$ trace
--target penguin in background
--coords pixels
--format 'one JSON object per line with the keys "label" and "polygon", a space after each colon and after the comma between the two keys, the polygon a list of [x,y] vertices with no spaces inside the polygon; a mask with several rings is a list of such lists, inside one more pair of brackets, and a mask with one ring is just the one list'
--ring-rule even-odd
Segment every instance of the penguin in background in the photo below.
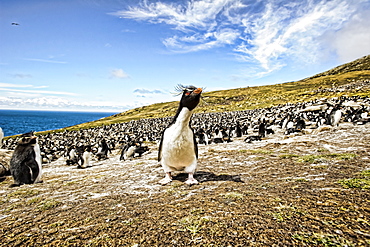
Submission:
{"label": "penguin in background", "polygon": [[330,122],[333,127],[338,127],[342,116],[342,111],[340,106],[335,106],[332,111],[330,115],[330,120],[331,120]]}
{"label": "penguin in background", "polygon": [[14,151],[10,161],[10,172],[14,179],[14,183],[11,187],[19,186],[23,184],[31,184],[41,182],[42,173],[40,148],[37,142],[37,138],[32,131],[28,133],[23,134],[20,139],[17,146]]}
{"label": "penguin in background", "polygon": [[177,89],[182,91],[182,95],[177,112],[173,119],[172,123],[163,131],[158,154],[158,161],[160,162],[165,173],[165,177],[159,183],[163,185],[170,183],[172,180],[171,172],[176,171],[184,171],[188,174],[188,178],[185,183],[189,185],[198,184],[198,181],[193,176],[197,167],[198,149],[193,129],[190,126],[190,121],[194,108],[199,104],[202,91],[202,89],[191,86],[186,87],[179,85]]}
{"label": "penguin in background", "polygon": [[242,135],[248,135],[248,125],[246,122],[242,128]]}
{"label": "penguin in background", "polygon": [[101,142],[101,146],[100,146],[97,154],[96,154],[98,158],[98,160],[103,159],[107,159],[108,157],[108,151],[110,151],[109,147],[105,139],[104,138]]}
{"label": "penguin in background", "polygon": [[242,129],[239,122],[237,122],[235,131],[236,137],[242,137]]}
{"label": "penguin in background", "polygon": [[296,124],[295,131],[301,131],[306,128],[306,124],[304,120],[303,119],[299,117],[298,119],[297,117],[297,122]]}
{"label": "penguin in background", "polygon": [[124,160],[124,161],[128,159],[129,158],[133,158],[135,155],[136,145],[134,141],[132,141],[128,143],[123,149],[121,155],[120,160]]}
{"label": "penguin in background", "polygon": [[0,128],[0,149],[2,146],[2,141],[4,137],[4,133],[1,127]]}
{"label": "penguin in background", "polygon": [[70,149],[68,153],[67,151],[67,157],[66,164],[69,165],[73,165],[78,164],[78,154],[77,154],[75,145],[73,145]]}
{"label": "penguin in background", "polygon": [[91,147],[89,146],[87,146],[84,151],[82,155],[81,163],[80,167],[82,168],[86,168],[92,165],[90,165],[91,159]]}
{"label": "penguin in background", "polygon": [[327,123],[327,121],[326,114],[324,112],[320,112],[317,118],[316,123],[316,127],[322,126],[323,125]]}
{"label": "penguin in background", "polygon": [[258,130],[258,135],[262,138],[266,137],[266,125],[265,120],[264,118],[260,124],[259,123]]}

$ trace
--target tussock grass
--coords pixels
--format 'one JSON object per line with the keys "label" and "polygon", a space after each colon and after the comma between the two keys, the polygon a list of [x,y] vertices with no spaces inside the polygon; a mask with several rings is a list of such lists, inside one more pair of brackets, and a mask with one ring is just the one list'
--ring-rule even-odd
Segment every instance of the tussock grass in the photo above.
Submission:
{"label": "tussock grass", "polygon": [[40,191],[32,189],[26,188],[19,188],[19,189],[13,192],[8,195],[9,198],[18,198],[31,197],[39,194],[40,192]]}
{"label": "tussock grass", "polygon": [[293,154],[283,154],[279,155],[279,158],[286,159],[296,158],[300,156],[299,155]]}
{"label": "tussock grass", "polygon": [[42,201],[42,197],[34,197],[30,199],[26,202],[28,205],[30,205],[41,202]]}
{"label": "tussock grass", "polygon": [[348,189],[349,188],[370,189],[370,181],[369,179],[355,178],[351,178],[349,179],[345,179],[337,181],[343,186],[343,187]]}
{"label": "tussock grass", "polygon": [[316,163],[324,162],[331,159],[338,160],[350,160],[355,158],[356,156],[356,154],[350,153],[328,153],[330,154],[314,155],[307,155],[299,157],[298,158],[298,162],[311,163],[313,164]]}
{"label": "tussock grass", "polygon": [[338,183],[342,185],[342,187],[349,189],[350,188],[366,189],[370,189],[370,170],[365,170],[360,173],[358,178],[352,178],[339,180]]}
{"label": "tussock grass", "polygon": [[274,151],[263,149],[258,149],[250,150],[246,150],[242,149],[242,150],[237,151],[241,153],[258,154],[272,154],[273,152]]}
{"label": "tussock grass", "polygon": [[302,242],[302,244],[313,246],[354,246],[354,244],[346,239],[339,235],[324,234],[314,233],[305,233],[301,232],[303,233],[297,233],[292,236],[293,238]]}
{"label": "tussock grass", "polygon": [[210,221],[211,219],[211,217],[195,215],[191,215],[183,218],[179,220],[180,229],[177,231],[189,231],[193,236],[197,234],[199,232],[205,227],[206,223]]}
{"label": "tussock grass", "polygon": [[49,200],[45,200],[39,203],[38,207],[40,211],[44,211],[57,207],[62,203],[53,199],[47,199]]}
{"label": "tussock grass", "polygon": [[245,197],[244,196],[242,193],[236,192],[227,192],[229,193],[222,194],[220,195],[224,198],[234,200],[241,200]]}

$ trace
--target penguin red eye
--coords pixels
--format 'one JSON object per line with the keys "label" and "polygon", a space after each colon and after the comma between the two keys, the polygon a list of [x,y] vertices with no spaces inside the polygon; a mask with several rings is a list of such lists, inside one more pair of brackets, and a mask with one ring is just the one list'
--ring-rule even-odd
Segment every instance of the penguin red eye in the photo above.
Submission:
{"label": "penguin red eye", "polygon": [[187,96],[191,94],[191,92],[186,92],[185,95]]}

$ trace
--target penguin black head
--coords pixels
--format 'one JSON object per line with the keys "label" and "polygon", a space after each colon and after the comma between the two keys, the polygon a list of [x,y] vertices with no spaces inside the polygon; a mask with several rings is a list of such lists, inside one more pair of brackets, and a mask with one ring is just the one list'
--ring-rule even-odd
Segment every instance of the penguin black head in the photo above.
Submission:
{"label": "penguin black head", "polygon": [[198,104],[200,102],[200,98],[202,91],[202,89],[201,88],[197,88],[193,86],[189,86],[185,87],[179,84],[178,89],[180,89],[183,91],[181,100],[180,101],[180,107],[187,107],[190,111],[194,109]]}
{"label": "penguin black head", "polygon": [[34,136],[34,132],[29,132],[21,135],[21,139],[19,141],[19,145],[23,145],[36,144],[37,140],[37,138],[38,137]]}

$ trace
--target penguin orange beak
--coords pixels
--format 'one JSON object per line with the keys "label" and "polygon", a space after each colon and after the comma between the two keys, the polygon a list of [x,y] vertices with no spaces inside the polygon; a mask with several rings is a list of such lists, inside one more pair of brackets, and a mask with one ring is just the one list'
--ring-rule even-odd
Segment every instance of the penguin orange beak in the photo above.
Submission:
{"label": "penguin orange beak", "polygon": [[202,89],[200,88],[198,88],[192,92],[196,93],[194,94],[198,94],[202,93]]}

